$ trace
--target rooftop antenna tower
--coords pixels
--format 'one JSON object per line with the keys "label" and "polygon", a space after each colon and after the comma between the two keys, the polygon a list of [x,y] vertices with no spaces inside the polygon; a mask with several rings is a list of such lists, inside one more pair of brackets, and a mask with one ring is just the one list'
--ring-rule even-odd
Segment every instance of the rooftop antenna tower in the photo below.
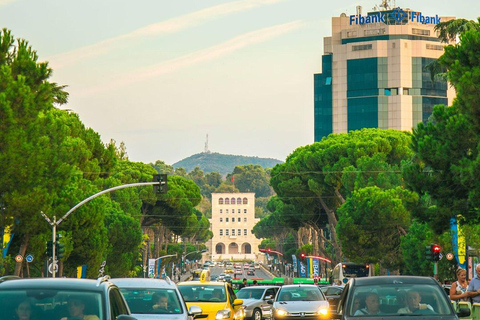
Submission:
{"label": "rooftop antenna tower", "polygon": [[[392,8],[391,4],[392,0],[382,0],[382,3],[379,5],[374,5],[376,6],[372,9],[377,11],[384,10],[388,10],[392,9]],[[395,0],[393,0],[393,7],[396,7],[396,3]]]}

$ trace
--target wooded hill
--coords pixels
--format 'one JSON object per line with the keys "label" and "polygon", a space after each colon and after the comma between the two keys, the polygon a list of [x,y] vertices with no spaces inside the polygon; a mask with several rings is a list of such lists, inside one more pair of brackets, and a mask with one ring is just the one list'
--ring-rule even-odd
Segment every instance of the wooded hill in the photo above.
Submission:
{"label": "wooded hill", "polygon": [[188,173],[197,167],[206,173],[213,172],[217,172],[224,176],[230,173],[234,170],[235,166],[252,164],[261,166],[264,168],[272,168],[277,164],[282,163],[282,161],[275,159],[243,156],[237,155],[229,155],[217,153],[198,153],[173,164],[173,168],[184,168]]}

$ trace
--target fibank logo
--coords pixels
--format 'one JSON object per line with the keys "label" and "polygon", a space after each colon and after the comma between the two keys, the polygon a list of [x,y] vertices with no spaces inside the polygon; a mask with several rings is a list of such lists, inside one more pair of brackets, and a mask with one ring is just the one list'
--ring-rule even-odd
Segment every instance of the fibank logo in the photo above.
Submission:
{"label": "fibank logo", "polygon": [[398,7],[389,15],[392,17],[398,22],[400,23],[407,15],[400,7]]}
{"label": "fibank logo", "polygon": [[[380,23],[378,22],[386,23],[387,13],[378,12],[366,16],[358,15],[350,15],[350,25],[360,25],[374,23]],[[409,20],[412,22],[418,22],[424,24],[436,24],[440,23],[440,18],[438,15],[432,16],[425,16],[420,12],[412,11]],[[400,23],[409,15],[399,7],[392,11],[389,15],[392,18],[397,22]]]}

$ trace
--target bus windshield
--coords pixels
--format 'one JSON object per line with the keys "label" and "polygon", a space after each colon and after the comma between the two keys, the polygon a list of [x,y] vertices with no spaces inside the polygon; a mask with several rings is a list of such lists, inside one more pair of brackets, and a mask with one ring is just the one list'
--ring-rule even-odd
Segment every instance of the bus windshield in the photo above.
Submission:
{"label": "bus windshield", "polygon": [[344,263],[343,268],[343,273],[344,277],[349,277],[347,278],[356,277],[365,277],[369,276],[369,269],[364,265],[345,265]]}

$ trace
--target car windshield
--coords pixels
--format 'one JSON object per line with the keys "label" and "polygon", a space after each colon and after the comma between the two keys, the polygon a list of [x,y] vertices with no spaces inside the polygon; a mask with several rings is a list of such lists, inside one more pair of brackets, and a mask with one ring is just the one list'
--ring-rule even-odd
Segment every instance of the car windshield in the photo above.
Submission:
{"label": "car windshield", "polygon": [[182,309],[180,300],[175,290],[171,289],[145,288],[120,288],[121,291],[125,298],[132,314],[182,314]]}
{"label": "car windshield", "polygon": [[347,313],[353,316],[357,317],[377,315],[381,317],[388,315],[394,316],[411,314],[420,315],[438,316],[452,315],[452,310],[449,304],[450,302],[438,286],[425,284],[419,285],[397,283],[384,284],[363,286],[356,286],[352,288],[351,298],[347,303]]}
{"label": "car windshield", "polygon": [[180,285],[179,289],[186,303],[187,302],[226,302],[226,294],[224,286],[216,286],[194,285]]}
{"label": "car windshield", "polygon": [[103,320],[102,298],[100,292],[84,292],[64,290],[42,289],[35,290],[33,289],[25,289],[23,290],[16,290],[0,291],[0,309],[2,313],[1,319],[15,319],[29,315],[30,319],[56,319],[78,317],[80,310],[84,316],[91,315],[88,319],[97,320]]}
{"label": "car windshield", "polygon": [[323,296],[318,288],[313,286],[311,287],[306,287],[296,286],[294,287],[283,287],[278,295],[277,301],[320,301],[325,300]]}
{"label": "car windshield", "polygon": [[236,295],[238,299],[254,299],[258,300],[262,298],[262,293],[263,295],[264,290],[254,289],[246,288],[242,288],[242,289],[238,291]]}

